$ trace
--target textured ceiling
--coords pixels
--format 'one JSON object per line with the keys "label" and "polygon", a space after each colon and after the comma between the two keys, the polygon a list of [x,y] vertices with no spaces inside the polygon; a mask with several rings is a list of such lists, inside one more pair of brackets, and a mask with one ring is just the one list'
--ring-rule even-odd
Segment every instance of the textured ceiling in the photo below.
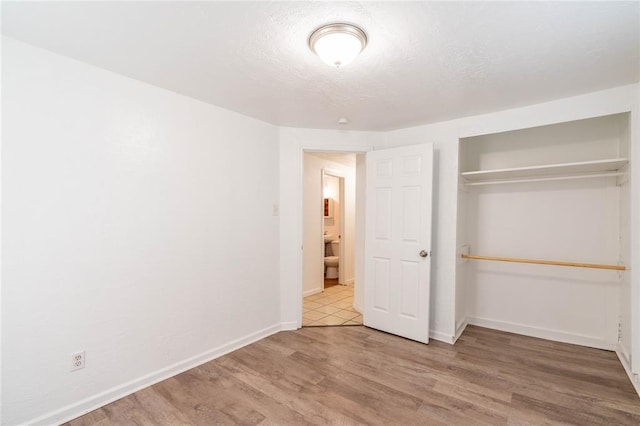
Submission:
{"label": "textured ceiling", "polygon": [[[630,83],[638,80],[639,46],[639,2],[631,2],[351,2],[2,2],[2,34],[121,74],[278,125],[297,127],[373,130],[394,129],[530,104]],[[351,65],[337,70],[322,63],[307,47],[307,37],[316,27],[335,20],[357,23],[367,32],[370,44]],[[347,116],[351,123],[339,127],[337,118]]]}

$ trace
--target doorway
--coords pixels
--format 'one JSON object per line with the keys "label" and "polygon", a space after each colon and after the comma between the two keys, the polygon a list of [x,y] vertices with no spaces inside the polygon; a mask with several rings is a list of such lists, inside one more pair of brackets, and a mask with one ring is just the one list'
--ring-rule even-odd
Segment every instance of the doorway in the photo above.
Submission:
{"label": "doorway", "polygon": [[[356,152],[357,195],[355,256],[354,309],[363,313],[364,325],[424,343],[428,343],[430,308],[431,220],[434,152],[432,143],[421,144],[372,150],[368,145],[335,146],[332,151],[345,152]],[[291,144],[281,145],[281,160],[283,164],[291,164],[292,168],[280,168],[282,211],[281,223],[292,227],[280,227],[280,259],[282,329],[296,329],[302,326],[304,291],[304,276],[309,273],[302,263],[309,251],[322,246],[320,241],[316,247],[302,237],[305,222],[304,185],[309,177],[309,168],[304,167],[305,153],[330,151],[317,145],[307,145],[293,140]],[[376,247],[387,251],[375,254]],[[391,228],[399,231],[390,234]]]}
{"label": "doorway", "polygon": [[356,154],[333,152],[305,152],[303,160],[303,301],[302,326],[311,326],[362,325],[362,315],[355,302],[354,292],[356,284],[355,274],[356,242]]}
{"label": "doorway", "polygon": [[345,213],[345,174],[334,169],[322,168],[321,186],[323,218],[320,231],[323,238],[323,245],[322,249],[324,257],[322,271],[325,290],[336,285],[345,285],[345,244],[340,244],[344,233]]}

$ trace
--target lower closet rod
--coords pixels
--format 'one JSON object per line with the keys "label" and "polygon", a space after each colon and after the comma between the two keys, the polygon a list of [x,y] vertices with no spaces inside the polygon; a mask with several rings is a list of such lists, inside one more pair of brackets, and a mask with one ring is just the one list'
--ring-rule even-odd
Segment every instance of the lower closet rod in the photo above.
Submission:
{"label": "lower closet rod", "polygon": [[463,254],[460,256],[466,259],[498,261],[522,263],[535,264],[578,267],[614,270],[626,270],[626,266],[618,265],[596,264],[586,263],[566,262],[560,261],[540,260],[504,257],[482,256]]}

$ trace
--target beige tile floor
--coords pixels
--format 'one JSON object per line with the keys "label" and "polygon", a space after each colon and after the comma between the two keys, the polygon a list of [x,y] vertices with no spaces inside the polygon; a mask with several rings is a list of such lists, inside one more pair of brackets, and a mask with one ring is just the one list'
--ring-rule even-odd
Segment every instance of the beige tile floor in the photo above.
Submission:
{"label": "beige tile floor", "polygon": [[349,286],[336,285],[328,288],[325,288],[323,292],[304,298],[303,311],[303,326],[324,326],[347,325],[362,325],[362,315],[353,308],[353,287]]}

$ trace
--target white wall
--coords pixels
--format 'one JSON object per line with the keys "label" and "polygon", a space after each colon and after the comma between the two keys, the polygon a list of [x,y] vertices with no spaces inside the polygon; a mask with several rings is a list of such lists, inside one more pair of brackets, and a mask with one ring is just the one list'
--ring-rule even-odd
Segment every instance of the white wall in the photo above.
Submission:
{"label": "white wall", "polygon": [[[455,289],[455,303],[454,334],[453,341],[457,340],[465,329],[467,323],[468,309],[467,311],[468,275],[469,269],[467,266],[468,260],[461,258],[463,251],[468,254],[469,249],[468,232],[467,198],[465,191],[458,191],[457,202],[457,206],[458,212],[456,226],[456,238]],[[462,184],[459,177],[458,185]]]}
{"label": "white wall", "polygon": [[621,185],[621,211],[630,210],[629,218],[621,217],[621,241],[622,259],[628,267],[621,283],[621,311],[620,320],[621,336],[617,351],[619,357],[636,390],[640,395],[640,285],[636,271],[640,270],[640,226],[637,219],[640,215],[640,193],[638,189],[640,184],[640,130],[640,84],[633,89],[635,105],[630,115],[630,121],[629,132],[623,131],[621,139],[629,143],[625,145],[627,151],[620,154],[631,159],[629,166],[629,179]]}
{"label": "white wall", "polygon": [[[356,193],[356,248],[365,248],[365,223],[366,213],[365,209],[366,201],[366,154],[356,154],[356,182],[357,186]],[[355,258],[355,282],[360,284],[355,285],[354,290],[354,308],[361,313],[363,312],[364,294],[364,273],[365,257],[364,250],[360,250],[356,249]]]}
{"label": "white wall", "polygon": [[[630,368],[631,362],[632,334],[631,322],[632,318],[631,304],[632,299],[631,288],[631,271],[621,274],[620,289],[620,338],[617,349],[618,353]],[[633,164],[627,166],[627,175],[622,177],[618,181],[620,189],[620,257],[623,264],[628,265],[632,265],[631,248],[631,200],[630,169]],[[624,126],[621,126],[619,135],[621,143],[620,157],[630,158],[631,153],[630,146],[632,121],[627,115],[627,121]]]}
{"label": "white wall", "polygon": [[[619,305],[620,303],[620,340],[619,352],[625,357],[628,364],[631,365],[632,335],[632,301],[631,270],[621,274]],[[621,260],[623,264],[632,266],[631,247],[631,236],[632,218],[629,213],[631,210],[631,189],[630,180],[626,180],[620,187],[620,250]]]}
{"label": "white wall", "polygon": [[631,188],[636,188],[631,193],[630,205],[631,213],[630,234],[631,258],[629,264],[629,278],[631,285],[630,292],[631,316],[630,320],[631,338],[631,365],[625,366],[633,381],[636,390],[640,395],[640,277],[636,271],[640,271],[640,225],[637,220],[640,216],[640,112],[640,85],[635,85],[634,92],[635,109],[631,112],[631,131],[629,148],[630,168],[630,182]]}
{"label": "white wall", "polygon": [[[338,266],[344,270],[344,278],[347,283],[353,284],[355,263],[355,191],[356,187],[355,174],[355,168],[348,167],[341,164],[317,157],[311,154],[304,154],[304,178],[303,237],[303,290],[305,296],[322,291],[324,286],[324,243],[321,233],[321,229],[323,217],[321,173],[323,169],[330,169],[339,173],[344,176],[345,204],[345,231],[340,243],[345,245],[343,262]],[[333,193],[338,196],[339,179],[332,176],[327,176],[328,180],[333,180]],[[337,238],[340,229],[324,228]],[[339,204],[336,198],[334,202],[334,215],[339,215]],[[331,221],[339,226],[334,219],[324,219],[326,228],[327,221]]]}
{"label": "white wall", "polygon": [[[278,131],[273,126],[4,38],[2,46],[2,229],[2,425],[20,424],[39,418],[42,423],[59,422],[279,329],[279,220],[271,214],[278,197]],[[70,353],[85,349],[86,369],[70,372]]]}

